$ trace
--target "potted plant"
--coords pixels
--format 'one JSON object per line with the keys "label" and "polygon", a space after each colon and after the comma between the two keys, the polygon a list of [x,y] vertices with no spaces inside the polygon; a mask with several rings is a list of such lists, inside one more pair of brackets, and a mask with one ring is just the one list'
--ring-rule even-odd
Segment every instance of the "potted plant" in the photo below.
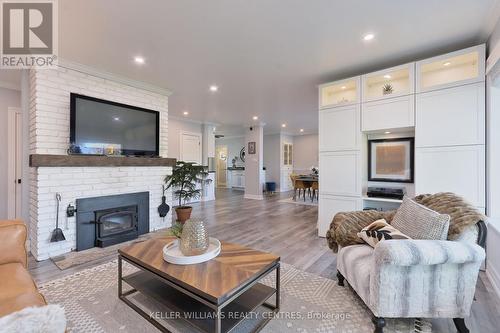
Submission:
{"label": "potted plant", "polygon": [[165,177],[165,182],[167,186],[167,189],[172,188],[173,190],[174,197],[178,199],[178,206],[175,208],[178,222],[183,223],[190,218],[192,210],[192,206],[187,206],[185,203],[191,199],[200,197],[201,193],[201,189],[197,189],[195,185],[199,184],[204,185],[210,183],[212,179],[206,179],[208,172],[206,171],[207,167],[188,162],[178,161],[173,169],[172,174]]}

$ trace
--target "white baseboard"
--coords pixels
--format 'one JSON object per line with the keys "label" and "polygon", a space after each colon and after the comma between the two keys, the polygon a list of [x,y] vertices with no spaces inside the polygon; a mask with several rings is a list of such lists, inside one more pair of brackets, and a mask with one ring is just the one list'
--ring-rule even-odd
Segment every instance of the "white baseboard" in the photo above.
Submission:
{"label": "white baseboard", "polygon": [[264,200],[263,195],[259,194],[261,195],[246,194],[246,192],[244,196],[245,199],[258,200]]}

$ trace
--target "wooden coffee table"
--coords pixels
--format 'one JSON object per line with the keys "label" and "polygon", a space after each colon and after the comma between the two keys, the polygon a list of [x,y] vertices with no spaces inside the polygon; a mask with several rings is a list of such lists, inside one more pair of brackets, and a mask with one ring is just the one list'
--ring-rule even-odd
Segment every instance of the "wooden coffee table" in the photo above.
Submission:
{"label": "wooden coffee table", "polygon": [[[154,315],[154,311],[145,312],[131,297],[138,292],[160,303],[171,311],[167,316],[160,316],[163,318],[181,320],[189,323],[197,330],[204,332],[229,332],[248,317],[244,313],[255,315],[257,309],[263,306],[271,310],[266,316],[259,317],[258,323],[252,328],[250,332],[259,332],[272,317],[273,312],[279,312],[280,284],[280,257],[235,244],[221,242],[222,248],[219,256],[207,262],[193,265],[176,265],[167,263],[163,259],[162,248],[174,238],[166,237],[138,242],[120,249],[118,259],[118,297],[163,332],[170,332]],[[274,270],[276,271],[276,283],[274,289],[259,282]],[[123,277],[122,261],[125,261],[140,269],[136,272]],[[131,290],[123,292],[123,281],[131,286]],[[274,295],[274,305],[267,302]]]}

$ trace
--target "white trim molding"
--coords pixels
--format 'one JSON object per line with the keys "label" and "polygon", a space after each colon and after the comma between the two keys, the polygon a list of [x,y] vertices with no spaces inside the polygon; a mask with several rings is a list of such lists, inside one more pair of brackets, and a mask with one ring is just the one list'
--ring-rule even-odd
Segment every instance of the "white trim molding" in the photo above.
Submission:
{"label": "white trim molding", "polygon": [[262,200],[264,199],[262,194],[258,195],[251,194],[247,194],[245,193],[244,197],[245,199],[258,200]]}
{"label": "white trim molding", "polygon": [[3,88],[17,91],[21,91],[21,89],[20,84],[18,84],[11,82],[4,81],[0,81],[0,88]]}
{"label": "white trim molding", "polygon": [[156,93],[163,95],[169,96],[173,93],[170,90],[163,88],[144,82],[132,79],[116,74],[101,70],[98,70],[92,67],[61,58],[59,58],[58,62],[58,66],[64,68],[73,70],[94,76],[109,80],[127,85],[133,87]]}

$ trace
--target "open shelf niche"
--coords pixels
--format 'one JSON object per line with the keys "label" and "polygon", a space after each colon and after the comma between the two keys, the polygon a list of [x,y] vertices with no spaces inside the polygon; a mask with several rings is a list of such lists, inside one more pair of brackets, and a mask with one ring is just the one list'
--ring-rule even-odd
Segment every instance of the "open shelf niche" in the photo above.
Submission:
{"label": "open shelf niche", "polygon": [[415,188],[414,183],[382,182],[368,181],[368,140],[379,139],[387,139],[400,138],[415,137],[414,129],[393,129],[395,130],[386,131],[363,133],[362,138],[362,208],[365,209],[370,208],[382,211],[395,210],[400,206],[402,200],[383,198],[367,197],[367,190],[369,186],[379,187],[400,188],[405,188],[406,195],[413,197],[415,196]]}

